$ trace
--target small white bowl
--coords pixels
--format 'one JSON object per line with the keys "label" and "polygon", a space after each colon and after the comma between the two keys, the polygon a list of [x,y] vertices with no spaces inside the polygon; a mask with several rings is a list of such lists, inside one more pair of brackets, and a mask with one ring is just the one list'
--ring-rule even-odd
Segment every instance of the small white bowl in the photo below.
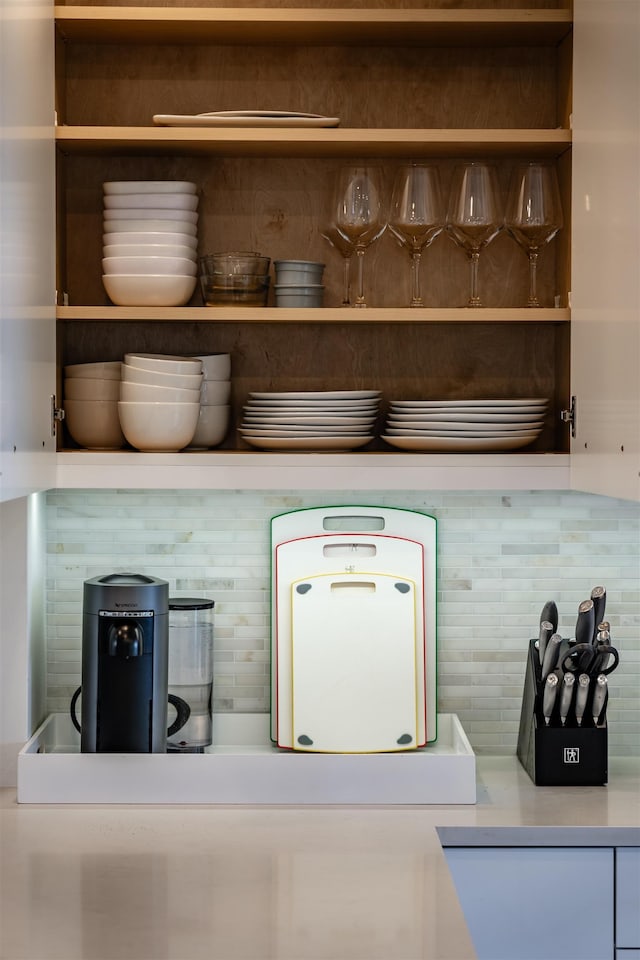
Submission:
{"label": "small white bowl", "polygon": [[103,271],[105,275],[129,276],[134,275],[175,275],[187,276],[196,275],[196,265],[193,260],[173,257],[151,256],[136,256],[132,257],[110,257],[102,260]]}
{"label": "small white bowl", "polygon": [[208,448],[220,444],[225,438],[229,428],[230,412],[230,405],[209,405],[200,407],[197,426],[189,447],[194,448]]}
{"label": "small white bowl", "polygon": [[172,257],[186,259],[196,263],[196,253],[193,247],[185,245],[180,245],[141,243],[120,243],[104,245],[103,254],[104,258],[131,257]]}
{"label": "small white bowl", "polygon": [[106,292],[114,304],[125,306],[182,306],[188,303],[195,289],[197,280],[196,276],[172,275],[103,275],[102,279]]}
{"label": "small white bowl", "polygon": [[202,361],[203,372],[206,380],[229,380],[231,373],[231,355],[228,353],[215,353],[217,354],[203,355],[196,357]]}
{"label": "small white bowl", "polygon": [[131,231],[103,233],[103,246],[120,244],[131,245],[146,244],[161,245],[181,245],[191,248],[195,257],[198,242],[197,236],[181,232],[165,232]]}
{"label": "small white bowl", "polygon": [[121,361],[100,361],[98,362],[68,365],[64,367],[64,373],[67,378],[79,378],[119,380],[121,375]]}
{"label": "small white bowl", "polygon": [[146,452],[177,452],[191,443],[197,426],[200,407],[198,403],[173,403],[129,402],[121,401],[117,404],[122,431],[127,441],[138,450]]}
{"label": "small white bowl", "polygon": [[231,393],[231,380],[216,380],[204,379],[201,386],[200,393],[200,401],[202,405],[215,405],[228,404]]}
{"label": "small white bowl", "polygon": [[105,195],[115,195],[135,193],[143,194],[156,193],[168,193],[195,194],[197,188],[195,183],[187,181],[165,180],[150,180],[148,181],[109,181],[103,183],[103,190]]}
{"label": "small white bowl", "polygon": [[104,199],[104,210],[131,209],[166,209],[188,211],[196,211],[198,204],[197,196],[189,194],[167,193],[131,193],[127,194],[106,195]]}
{"label": "small white bowl", "polygon": [[200,391],[201,384],[203,379],[202,374],[175,374],[140,368],[133,365],[122,363],[122,382],[147,384],[170,387],[176,389],[187,389]]}
{"label": "small white bowl", "polygon": [[199,359],[186,357],[179,355],[151,354],[144,354],[126,353],[124,357],[124,364],[152,371],[181,375],[189,375],[202,374],[202,364]]}
{"label": "small white bowl", "polygon": [[78,377],[66,377],[64,381],[64,397],[68,400],[96,400],[117,401],[120,397],[120,379],[98,379]]}
{"label": "small white bowl", "polygon": [[322,280],[325,264],[321,262],[294,260],[275,260],[274,264],[276,284],[300,284],[304,285],[309,284],[320,284]]}
{"label": "small white bowl", "polygon": [[201,402],[199,389],[178,389],[168,386],[122,381],[119,385],[119,399],[124,402],[160,402],[193,403]]}
{"label": "small white bowl", "polygon": [[274,285],[276,307],[295,307],[299,308],[310,307],[321,307],[323,303],[324,285]]}
{"label": "small white bowl", "polygon": [[190,211],[160,208],[122,208],[120,209],[105,209],[103,213],[103,223],[108,224],[114,221],[131,220],[137,222],[150,220],[155,221],[163,220],[173,222],[197,224],[199,213]]}
{"label": "small white bowl", "polygon": [[70,435],[80,446],[90,449],[118,449],[122,447],[125,439],[120,425],[117,401],[91,400],[73,400],[69,399],[64,401],[65,423]]}
{"label": "small white bowl", "polygon": [[122,219],[104,220],[103,234],[115,233],[136,232],[136,233],[145,232],[173,234],[178,233],[184,234],[193,238],[197,237],[197,224],[189,222],[164,219]]}

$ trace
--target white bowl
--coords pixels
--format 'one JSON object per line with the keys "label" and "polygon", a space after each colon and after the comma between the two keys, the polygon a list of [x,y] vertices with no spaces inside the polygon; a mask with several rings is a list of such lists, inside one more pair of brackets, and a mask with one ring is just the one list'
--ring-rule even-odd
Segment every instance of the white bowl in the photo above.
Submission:
{"label": "white bowl", "polygon": [[81,378],[119,380],[121,375],[121,361],[100,361],[98,362],[68,365],[64,367],[64,373],[67,378]]}
{"label": "white bowl", "polygon": [[184,448],[192,441],[198,422],[200,407],[198,403],[179,403],[129,402],[121,401],[117,404],[122,431],[127,441],[138,450],[149,452],[175,452]]}
{"label": "white bowl", "polygon": [[69,399],[64,401],[65,422],[70,435],[80,446],[92,449],[120,449],[124,444],[124,436],[120,425],[117,401],[93,400],[73,400]]}
{"label": "white bowl", "polygon": [[102,279],[106,292],[114,304],[125,306],[181,306],[187,304],[193,294],[197,280],[195,276],[173,275],[103,275]]}
{"label": "white bowl", "polygon": [[175,374],[140,368],[133,365],[122,363],[122,382],[147,384],[171,387],[175,389],[189,389],[199,391],[203,379],[202,374]]}
{"label": "white bowl", "polygon": [[213,405],[228,404],[231,393],[231,384],[230,380],[216,380],[204,379],[200,389],[200,401],[202,405]]}
{"label": "white bowl", "polygon": [[98,379],[79,377],[72,377],[64,379],[64,397],[68,400],[96,400],[117,401],[120,397],[120,379]]}
{"label": "white bowl", "polygon": [[194,247],[182,245],[139,243],[119,243],[105,245],[103,249],[103,256],[107,258],[126,257],[173,257],[185,259],[196,262],[196,253]]}
{"label": "white bowl", "polygon": [[119,385],[119,400],[126,402],[164,402],[187,403],[200,403],[200,391],[196,389],[178,389],[168,386],[122,381]]}
{"label": "white bowl", "polygon": [[297,284],[303,285],[310,284],[320,284],[322,281],[323,272],[326,265],[322,262],[286,260],[274,260],[275,278],[276,285]]}
{"label": "white bowl", "polygon": [[172,245],[189,247],[191,251],[190,255],[196,256],[197,242],[197,236],[183,232],[169,232],[131,231],[103,233],[103,246],[118,245]]}
{"label": "white bowl", "polygon": [[136,193],[142,194],[157,193],[167,193],[196,194],[196,184],[192,182],[171,180],[150,180],[148,181],[109,181],[103,183],[103,190],[105,195],[114,195]]}
{"label": "white bowl", "polygon": [[124,364],[147,370],[180,375],[189,375],[202,374],[202,363],[199,359],[175,355],[155,354],[143,354],[127,353],[124,357]]}
{"label": "white bowl", "polygon": [[196,429],[189,446],[193,448],[208,448],[218,445],[224,440],[229,428],[230,412],[230,405],[210,405],[200,407]]}
{"label": "white bowl", "polygon": [[217,353],[215,354],[198,356],[197,359],[201,360],[205,379],[208,380],[226,380],[230,378],[231,372],[231,355],[227,353]]}
{"label": "white bowl", "polygon": [[198,203],[198,196],[187,194],[159,193],[137,194],[108,195],[104,197],[104,210],[131,209],[166,209],[186,211],[193,211],[197,209]]}
{"label": "white bowl", "polygon": [[106,209],[103,213],[103,220],[107,225],[113,221],[132,220],[137,222],[150,220],[154,221],[165,220],[163,221],[197,224],[198,220],[198,213],[190,211],[160,208],[123,208],[114,210]]}
{"label": "white bowl", "polygon": [[134,275],[178,275],[185,276],[196,275],[196,265],[193,260],[180,258],[156,256],[135,257],[110,257],[102,260],[102,266],[105,275],[129,276]]}
{"label": "white bowl", "polygon": [[143,232],[173,234],[178,233],[187,235],[193,238],[197,237],[197,224],[185,221],[177,221],[165,219],[110,219],[104,222],[104,234],[133,232],[138,233]]}

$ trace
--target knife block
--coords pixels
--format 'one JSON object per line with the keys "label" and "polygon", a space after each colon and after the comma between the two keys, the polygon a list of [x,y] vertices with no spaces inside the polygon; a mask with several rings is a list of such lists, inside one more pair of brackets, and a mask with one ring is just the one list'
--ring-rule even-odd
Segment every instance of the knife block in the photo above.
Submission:
{"label": "knife block", "polygon": [[517,756],[534,783],[541,786],[594,786],[606,784],[608,779],[608,753],[606,712],[603,724],[595,728],[589,714],[590,702],[588,702],[582,726],[578,726],[575,720],[568,719],[565,726],[561,726],[555,710],[549,726],[545,724],[542,708],[544,686],[535,642],[532,638],[529,643],[517,748]]}

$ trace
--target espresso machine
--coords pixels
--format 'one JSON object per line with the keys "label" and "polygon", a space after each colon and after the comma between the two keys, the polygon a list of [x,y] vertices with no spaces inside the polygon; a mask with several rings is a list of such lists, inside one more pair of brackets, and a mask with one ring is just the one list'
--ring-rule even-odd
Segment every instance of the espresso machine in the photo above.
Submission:
{"label": "espresso machine", "polygon": [[[82,686],[75,693],[71,703],[72,720],[81,734],[81,752],[129,752],[146,753],[167,752],[168,663],[168,583],[160,579],[136,573],[111,573],[84,582],[82,636]],[[179,698],[170,697],[179,712],[171,729],[175,732],[188,720],[189,708]],[[77,721],[75,710],[80,691],[82,695],[81,726]]]}

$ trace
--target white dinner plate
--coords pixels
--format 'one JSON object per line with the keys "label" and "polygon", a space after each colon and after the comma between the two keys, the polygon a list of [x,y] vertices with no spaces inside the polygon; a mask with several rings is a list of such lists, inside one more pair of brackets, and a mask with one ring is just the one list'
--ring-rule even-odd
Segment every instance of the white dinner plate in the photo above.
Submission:
{"label": "white dinner plate", "polygon": [[380,391],[370,390],[342,390],[338,391],[318,391],[264,392],[250,392],[249,397],[254,399],[265,400],[354,400],[378,398],[380,395]]}
{"label": "white dinner plate", "polygon": [[337,127],[340,123],[340,117],[313,117],[285,115],[281,116],[261,116],[256,114],[244,116],[235,114],[226,116],[214,115],[161,115],[153,115],[153,121],[156,125],[165,126],[192,127],[313,127]]}
{"label": "white dinner plate", "polygon": [[370,426],[331,427],[309,426],[290,427],[282,426],[269,427],[262,425],[248,424],[241,424],[238,429],[240,434],[282,436],[327,436],[359,435],[370,432]]}
{"label": "white dinner plate", "polygon": [[548,404],[548,398],[516,398],[514,399],[479,399],[457,400],[453,401],[445,400],[391,400],[390,405],[401,409],[419,407],[425,409],[462,409],[466,408],[480,410],[493,408],[500,410],[505,408],[542,407]]}
{"label": "white dinner plate", "polygon": [[469,422],[447,423],[432,422],[428,421],[403,422],[399,423],[389,418],[386,425],[390,432],[401,433],[405,430],[410,431],[418,430],[444,434],[455,433],[504,435],[514,432],[530,432],[534,430],[540,431],[545,422],[537,421],[532,423],[494,424],[485,424]]}
{"label": "white dinner plate", "polygon": [[266,415],[279,415],[283,413],[299,413],[328,414],[341,413],[347,415],[353,413],[372,413],[378,411],[379,405],[377,400],[365,400],[325,401],[306,401],[302,400],[296,401],[268,401],[248,400],[243,409]]}
{"label": "white dinner plate", "polygon": [[538,434],[530,434],[496,438],[479,437],[405,436],[393,436],[386,434],[381,438],[392,446],[406,450],[442,452],[449,451],[492,451],[515,449],[525,446],[532,442]]}
{"label": "white dinner plate", "polygon": [[245,424],[255,424],[293,426],[355,426],[372,425],[375,421],[375,417],[328,416],[302,415],[264,416],[247,414],[243,417]]}
{"label": "white dinner plate", "polygon": [[358,436],[338,437],[334,436],[318,437],[258,437],[254,435],[245,435],[244,440],[254,446],[265,449],[300,450],[307,451],[322,450],[326,451],[349,450],[363,446],[373,440],[374,436]]}
{"label": "white dinner plate", "polygon": [[427,411],[393,411],[389,413],[389,418],[399,422],[406,422],[427,419],[432,422],[445,423],[457,423],[461,422],[472,423],[500,424],[519,423],[523,424],[538,421],[542,415],[542,411],[536,410],[529,413],[522,412],[516,413],[489,413],[482,412],[476,413],[470,412],[442,413],[431,410]]}

